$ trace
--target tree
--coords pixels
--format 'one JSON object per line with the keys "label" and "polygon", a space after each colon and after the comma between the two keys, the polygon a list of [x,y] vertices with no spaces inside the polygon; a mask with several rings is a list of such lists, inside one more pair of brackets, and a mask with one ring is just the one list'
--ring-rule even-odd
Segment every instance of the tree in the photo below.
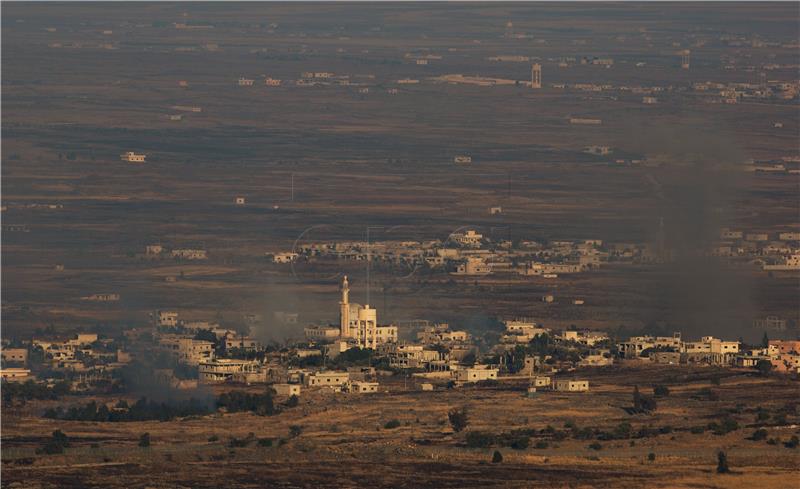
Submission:
{"label": "tree", "polygon": [[393,429],[398,428],[401,424],[401,422],[397,419],[393,419],[385,423],[384,428],[387,429]]}
{"label": "tree", "polygon": [[763,335],[761,344],[762,348],[768,348],[769,346],[769,340],[766,330]]}
{"label": "tree", "polygon": [[648,455],[648,461],[652,462],[656,460],[656,454],[652,452],[651,451]]}
{"label": "tree", "polygon": [[723,451],[718,451],[718,458],[717,473],[729,473],[729,468],[726,453]]}
{"label": "tree", "polygon": [[465,408],[460,409],[456,408],[452,408],[448,413],[448,419],[452,427],[455,432],[460,432],[464,430],[468,424],[468,418],[467,413]]}
{"label": "tree", "polygon": [[150,446],[150,436],[148,432],[144,432],[140,437],[138,444],[139,447],[141,447],[145,448]]}
{"label": "tree", "polygon": [[290,437],[294,438],[299,436],[302,432],[302,426],[298,425],[290,425],[289,428],[289,433]]}
{"label": "tree", "polygon": [[503,457],[501,453],[500,452],[496,450],[497,451],[494,451],[492,458],[492,463],[500,463],[503,461]]}
{"label": "tree", "polygon": [[653,391],[655,396],[664,397],[668,396],[669,394],[669,390],[667,386],[660,384],[653,386]]}
{"label": "tree", "polygon": [[760,374],[765,376],[769,374],[773,367],[772,363],[768,360],[759,360],[757,363],[756,367]]}

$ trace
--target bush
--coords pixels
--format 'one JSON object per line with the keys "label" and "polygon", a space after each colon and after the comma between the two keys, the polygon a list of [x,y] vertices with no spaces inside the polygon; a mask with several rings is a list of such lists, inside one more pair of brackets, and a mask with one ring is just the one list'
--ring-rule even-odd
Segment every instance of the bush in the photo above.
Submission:
{"label": "bush", "polygon": [[501,453],[500,452],[496,450],[497,451],[494,451],[492,458],[492,463],[500,463],[503,461],[503,457]]}
{"label": "bush", "polygon": [[387,429],[393,429],[397,428],[401,426],[401,422],[397,419],[393,419],[385,423],[384,428]]}
{"label": "bush", "polygon": [[138,444],[139,447],[149,447],[151,443],[150,440],[150,436],[148,432],[144,432],[140,437]]}
{"label": "bush", "polygon": [[214,434],[215,435],[211,435],[208,439],[208,442],[215,442],[219,440],[219,439],[218,435]]}
{"label": "bush", "polygon": [[258,445],[262,447],[271,447],[273,444],[273,439],[271,438],[262,438],[258,439]]}
{"label": "bush", "polygon": [[52,434],[51,439],[46,442],[44,446],[36,450],[36,454],[60,454],[64,452],[64,448],[69,447],[69,441],[67,436],[60,430],[55,430]]}
{"label": "bush", "polygon": [[648,461],[652,462],[656,460],[656,454],[652,452],[650,452],[647,457],[648,459]]}
{"label": "bush", "polygon": [[296,425],[290,425],[289,428],[289,436],[293,438],[300,436],[302,432],[302,426]]}
{"label": "bush", "polygon": [[793,435],[790,439],[789,441],[784,443],[784,447],[788,448],[793,449],[797,448],[800,444],[800,440],[797,435]]}
{"label": "bush", "polygon": [[655,385],[653,388],[654,395],[660,397],[664,397],[668,396],[670,392],[667,386],[658,384],[660,385]]}
{"label": "bush", "polygon": [[600,450],[604,447],[598,442],[593,442],[592,444],[588,445],[588,448],[595,450]]}
{"label": "bush", "polygon": [[690,428],[690,432],[693,434],[703,434],[706,428],[702,426],[694,426]]}
{"label": "bush", "polygon": [[729,473],[729,468],[726,453],[723,451],[718,451],[718,460],[717,473]]}
{"label": "bush", "polygon": [[726,418],[724,418],[720,424],[715,423],[711,423],[709,427],[715,435],[724,435],[731,432],[740,429],[737,421],[729,417]]}
{"label": "bush", "polygon": [[448,419],[452,427],[455,432],[460,432],[464,430],[468,425],[468,420],[467,413],[465,408],[460,409],[456,408],[452,408],[448,413]]}
{"label": "bush", "polygon": [[473,431],[466,434],[466,444],[468,448],[487,448],[491,446],[495,441],[495,437],[490,433],[483,432],[477,431]]}
{"label": "bush", "polygon": [[546,449],[549,447],[549,443],[547,441],[543,440],[540,440],[536,442],[534,446],[535,449]]}
{"label": "bush", "polygon": [[767,438],[768,434],[767,430],[763,429],[758,429],[751,435],[750,440],[757,441],[765,440]]}
{"label": "bush", "polygon": [[289,397],[285,403],[286,407],[292,408],[297,406],[299,403],[299,399],[297,395],[293,395]]}

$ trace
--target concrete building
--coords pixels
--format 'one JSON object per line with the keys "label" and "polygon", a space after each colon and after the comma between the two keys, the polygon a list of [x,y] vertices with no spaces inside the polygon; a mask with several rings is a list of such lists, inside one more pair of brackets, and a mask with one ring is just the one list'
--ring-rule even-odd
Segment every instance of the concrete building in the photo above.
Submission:
{"label": "concrete building", "polygon": [[171,255],[175,258],[185,259],[190,260],[204,260],[208,258],[206,250],[198,249],[175,249],[171,251]]}
{"label": "concrete building", "polygon": [[631,337],[627,342],[621,342],[617,344],[620,354],[624,358],[636,358],[640,356],[643,351],[650,349],[669,349],[680,352],[683,346],[680,332],[675,332],[672,337],[659,337],[647,336]]}
{"label": "concrete building", "polygon": [[454,157],[454,163],[461,164],[468,164],[472,162],[472,158],[471,156],[463,155],[458,155]]}
{"label": "concrete building", "polygon": [[156,317],[157,325],[164,327],[173,327],[177,326],[178,322],[178,312],[174,311],[158,311]]}
{"label": "concrete building", "polygon": [[256,80],[251,79],[248,79],[244,77],[240,77],[238,81],[238,86],[253,86],[255,81]]}
{"label": "concrete building", "polygon": [[0,377],[3,381],[8,382],[25,382],[34,378],[31,374],[31,372],[29,369],[21,368],[4,368],[0,370]]}
{"label": "concrete building", "polygon": [[128,151],[130,152],[123,153],[120,157],[122,161],[126,161],[132,163],[144,163],[146,158],[146,154],[138,154],[132,151]]}
{"label": "concrete building", "polygon": [[536,376],[531,379],[531,386],[537,388],[542,388],[551,386],[551,378],[546,376]]}
{"label": "concrete building", "polygon": [[537,63],[532,65],[531,72],[531,87],[534,89],[542,89],[542,68],[540,64]]}
{"label": "concrete building", "polygon": [[299,257],[299,253],[285,252],[284,253],[280,253],[273,255],[273,263],[281,264],[290,263],[296,261]]}
{"label": "concrete building", "polygon": [[475,257],[468,257],[464,263],[458,265],[455,274],[458,275],[476,275],[478,276],[491,274],[492,272],[491,267],[483,261],[483,259]]}
{"label": "concrete building", "polygon": [[238,205],[245,205],[246,201],[245,197],[236,197],[235,200],[235,204]]}
{"label": "concrete building", "polygon": [[163,246],[159,244],[155,244],[151,245],[147,245],[146,248],[146,254],[149,255],[158,255],[162,253],[163,251]]}
{"label": "concrete building", "polygon": [[355,381],[350,381],[346,387],[348,392],[353,393],[359,394],[376,393],[378,392],[379,385],[377,382]]}
{"label": "concrete building", "polygon": [[463,233],[459,232],[452,233],[448,239],[463,246],[475,247],[480,245],[483,239],[483,235],[478,233],[471,229],[470,229]]}
{"label": "concrete building", "polygon": [[553,390],[561,392],[587,392],[589,389],[589,382],[586,380],[556,380],[553,385]]}
{"label": "concrete building", "polygon": [[398,337],[396,325],[379,326],[377,322],[377,310],[367,305],[362,306],[356,303],[349,303],[349,283],[345,275],[342,284],[342,297],[340,303],[340,337],[344,339],[352,339],[358,347],[377,349],[378,344],[396,342]]}
{"label": "concrete building", "polygon": [[304,382],[309,387],[318,387],[322,386],[343,388],[350,380],[349,372],[342,372],[330,371],[328,372],[316,372],[304,376]]}
{"label": "concrete building", "polygon": [[471,383],[489,380],[497,380],[498,374],[498,369],[490,368],[485,365],[474,365],[476,366],[455,370],[452,373],[455,381],[459,383]]}
{"label": "concrete building", "polygon": [[332,326],[310,326],[304,328],[304,336],[308,339],[316,341],[330,342],[336,340],[340,335],[340,328]]}
{"label": "concrete building", "polygon": [[261,368],[260,362],[249,360],[225,359],[217,359],[215,360],[201,361],[198,365],[199,381],[203,384],[210,384],[236,381],[245,383],[258,382],[264,382],[266,377]]}
{"label": "concrete building", "polygon": [[272,387],[276,392],[277,395],[283,397],[300,396],[301,390],[301,384],[277,383],[279,384],[273,384]]}
{"label": "concrete building", "polygon": [[0,352],[0,356],[4,362],[16,363],[21,364],[26,364],[28,357],[28,350],[24,348],[3,348]]}
{"label": "concrete building", "polygon": [[275,87],[279,86],[282,84],[282,80],[278,79],[274,79],[269,77],[265,79],[265,84],[266,86]]}
{"label": "concrete building", "polygon": [[608,334],[600,331],[578,330],[566,330],[561,335],[561,339],[568,341],[574,341],[574,342],[589,346],[593,346],[598,343],[608,340],[609,338]]}

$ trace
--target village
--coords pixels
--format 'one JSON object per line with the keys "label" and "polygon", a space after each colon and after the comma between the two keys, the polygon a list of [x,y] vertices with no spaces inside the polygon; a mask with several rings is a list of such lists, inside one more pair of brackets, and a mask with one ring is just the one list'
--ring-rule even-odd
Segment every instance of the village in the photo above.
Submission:
{"label": "village", "polygon": [[401,375],[407,377],[422,391],[522,378],[530,379],[529,393],[551,390],[573,392],[587,391],[591,386],[579,376],[583,369],[644,363],[666,366],[687,365],[748,369],[791,375],[800,374],[800,341],[764,338],[761,345],[745,345],[741,341],[707,336],[687,341],[677,332],[667,337],[639,336],[617,339],[605,332],[586,330],[554,331],[532,319],[517,318],[500,321],[504,328],[495,344],[444,324],[417,323],[413,329],[401,331],[397,325],[379,323],[376,308],[351,302],[347,276],[341,282],[338,325],[304,327],[304,338],[265,346],[252,337],[214,322],[181,320],[178,311],[157,311],[151,324],[127,329],[118,338],[106,338],[87,331],[65,340],[37,336],[28,341],[3,338],[3,382],[36,383],[51,388],[58,382],[67,382],[71,391],[88,393],[125,389],[116,373],[137,363],[149,369],[149,374],[171,388],[188,391],[204,384],[270,384],[279,396],[300,396],[303,389],[332,389],[336,392],[363,394],[382,392],[381,378]]}

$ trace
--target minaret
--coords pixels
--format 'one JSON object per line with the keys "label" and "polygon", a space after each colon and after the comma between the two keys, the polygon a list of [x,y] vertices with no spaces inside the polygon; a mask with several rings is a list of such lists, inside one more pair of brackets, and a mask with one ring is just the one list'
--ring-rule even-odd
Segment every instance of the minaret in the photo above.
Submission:
{"label": "minaret", "polygon": [[531,74],[531,87],[534,89],[538,89],[542,88],[541,71],[541,65],[537,63],[532,65]]}
{"label": "minaret", "polygon": [[351,336],[350,329],[350,316],[349,293],[349,283],[345,274],[342,284],[342,299],[340,302],[340,336],[343,338],[347,338]]}

